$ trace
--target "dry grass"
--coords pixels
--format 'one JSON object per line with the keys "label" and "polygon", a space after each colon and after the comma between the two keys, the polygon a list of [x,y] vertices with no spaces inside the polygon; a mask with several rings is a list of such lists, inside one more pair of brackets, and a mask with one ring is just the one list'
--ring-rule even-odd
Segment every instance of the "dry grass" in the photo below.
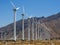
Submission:
{"label": "dry grass", "polygon": [[60,45],[60,40],[42,40],[38,41],[40,40],[34,41],[23,41],[19,40],[15,41],[11,41],[7,40],[9,41],[0,41],[0,45]]}

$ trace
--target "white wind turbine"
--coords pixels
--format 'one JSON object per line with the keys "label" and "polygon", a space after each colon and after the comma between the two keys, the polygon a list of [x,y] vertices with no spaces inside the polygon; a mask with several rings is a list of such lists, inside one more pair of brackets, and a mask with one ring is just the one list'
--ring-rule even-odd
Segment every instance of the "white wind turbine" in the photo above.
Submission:
{"label": "white wind turbine", "polygon": [[30,18],[32,17],[31,15],[28,19],[28,40],[30,40]]}
{"label": "white wind turbine", "polygon": [[13,6],[14,16],[14,39],[16,42],[16,11],[21,7],[17,7],[17,9],[13,2],[11,2],[12,6]]}
{"label": "white wind turbine", "polygon": [[32,40],[34,40],[34,17],[31,19],[33,20],[32,25]]}
{"label": "white wind turbine", "polygon": [[35,37],[37,41],[37,25],[38,27],[37,22],[37,18],[35,24],[36,25],[35,32],[36,32],[36,36]]}
{"label": "white wind turbine", "polygon": [[24,40],[24,18],[25,14],[24,5],[23,8],[23,13],[21,14],[22,16],[22,40]]}

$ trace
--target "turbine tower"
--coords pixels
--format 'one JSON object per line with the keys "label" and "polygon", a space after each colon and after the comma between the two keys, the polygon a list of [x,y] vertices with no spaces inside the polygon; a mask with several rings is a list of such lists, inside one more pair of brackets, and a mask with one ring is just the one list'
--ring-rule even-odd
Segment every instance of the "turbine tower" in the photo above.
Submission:
{"label": "turbine tower", "polygon": [[16,8],[16,7],[12,1],[11,3],[13,7],[14,15],[14,39],[16,42],[16,12],[19,8],[20,7]]}
{"label": "turbine tower", "polygon": [[31,19],[33,20],[32,25],[32,40],[34,40],[34,17]]}
{"label": "turbine tower", "polygon": [[36,27],[35,32],[36,30],[36,36],[35,37],[37,41],[37,18],[36,20]]}
{"label": "turbine tower", "polygon": [[3,32],[1,32],[1,40],[3,40]]}
{"label": "turbine tower", "polygon": [[30,40],[30,19],[28,17],[28,40]]}
{"label": "turbine tower", "polygon": [[24,14],[25,16],[24,10],[24,6],[23,8],[23,14],[21,14],[22,16],[22,40],[24,40]]}
{"label": "turbine tower", "polygon": [[39,28],[40,22],[38,20],[38,41],[39,39]]}

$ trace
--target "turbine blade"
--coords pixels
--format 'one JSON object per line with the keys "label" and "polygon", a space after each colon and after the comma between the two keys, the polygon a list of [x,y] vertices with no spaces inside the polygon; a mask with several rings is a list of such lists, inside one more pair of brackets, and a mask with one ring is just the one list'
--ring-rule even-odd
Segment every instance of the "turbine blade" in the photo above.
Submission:
{"label": "turbine blade", "polygon": [[32,18],[32,14],[31,16],[28,17],[31,18]]}
{"label": "turbine blade", "polygon": [[20,7],[17,7],[16,10],[20,9]]}
{"label": "turbine blade", "polygon": [[25,14],[25,10],[23,5],[23,14]]}
{"label": "turbine blade", "polygon": [[10,2],[13,7],[16,8],[16,7],[12,1]]}

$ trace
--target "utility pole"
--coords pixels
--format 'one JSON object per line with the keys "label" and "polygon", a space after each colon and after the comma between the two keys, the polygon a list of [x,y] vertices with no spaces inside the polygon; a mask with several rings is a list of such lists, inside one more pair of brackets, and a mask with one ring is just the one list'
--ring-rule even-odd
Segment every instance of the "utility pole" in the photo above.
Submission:
{"label": "utility pole", "polygon": [[30,18],[28,18],[28,40],[30,40]]}

